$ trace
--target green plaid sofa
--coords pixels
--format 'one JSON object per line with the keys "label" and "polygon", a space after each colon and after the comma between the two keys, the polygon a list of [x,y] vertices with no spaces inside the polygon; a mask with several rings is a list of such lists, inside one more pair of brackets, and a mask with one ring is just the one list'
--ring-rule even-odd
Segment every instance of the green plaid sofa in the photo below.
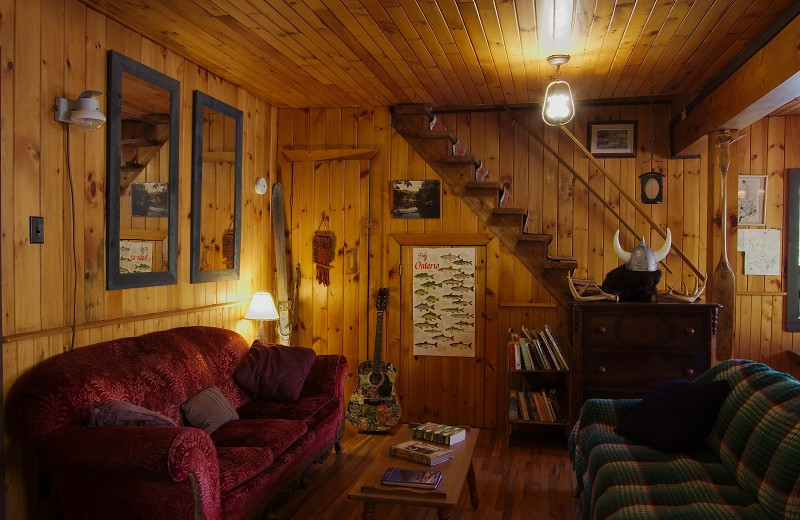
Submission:
{"label": "green plaid sofa", "polygon": [[569,440],[569,447],[580,493],[582,519],[646,520],[769,519],[800,519],[800,383],[790,375],[775,371],[763,364],[744,360],[727,360],[713,367],[698,377],[695,381],[728,380],[732,389],[722,406],[705,446],[685,452],[668,452],[633,443],[614,433],[614,428],[639,400],[633,399],[590,399],[585,402]]}

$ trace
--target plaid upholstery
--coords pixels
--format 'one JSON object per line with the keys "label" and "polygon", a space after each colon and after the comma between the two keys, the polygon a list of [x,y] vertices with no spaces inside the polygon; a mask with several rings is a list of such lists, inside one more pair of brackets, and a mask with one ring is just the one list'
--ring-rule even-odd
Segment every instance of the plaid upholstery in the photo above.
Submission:
{"label": "plaid upholstery", "polygon": [[584,519],[657,519],[661,520],[728,519],[800,519],[800,383],[789,375],[777,372],[760,363],[740,360],[729,360],[717,365],[697,378],[698,382],[724,378],[731,383],[732,390],[722,407],[705,447],[688,452],[666,452],[633,443],[614,433],[613,429],[638,401],[589,399],[583,406],[579,420],[570,438],[570,451],[579,485]]}

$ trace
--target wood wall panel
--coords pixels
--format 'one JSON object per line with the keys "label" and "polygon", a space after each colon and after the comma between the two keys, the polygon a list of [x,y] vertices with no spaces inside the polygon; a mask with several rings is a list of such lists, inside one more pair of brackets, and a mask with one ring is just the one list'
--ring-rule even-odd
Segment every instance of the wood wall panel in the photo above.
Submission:
{"label": "wood wall panel", "polygon": [[[73,313],[77,320],[76,346],[185,325],[212,325],[235,329],[250,339],[255,336],[255,325],[242,318],[253,291],[273,289],[273,266],[268,196],[256,196],[252,188],[256,176],[275,177],[275,110],[263,100],[73,0],[0,0],[0,122],[2,126],[0,177],[2,300],[3,395],[6,411],[6,518],[47,517],[45,502],[32,499],[35,477],[32,458],[21,441],[14,414],[15,384],[20,375],[39,362],[70,348]],[[100,109],[106,109],[106,54],[112,48],[180,81],[181,87],[180,142],[176,149],[179,160],[178,284],[169,286],[105,291],[105,130],[86,134],[71,128],[67,147],[64,125],[53,121],[52,104],[55,97],[75,98],[83,89],[101,90]],[[241,271],[239,281],[201,284],[189,284],[192,101],[194,88],[202,90],[244,111],[243,205]],[[28,217],[45,217],[45,244],[29,244]],[[77,254],[77,306],[73,312],[73,237]],[[73,199],[70,193],[70,173],[74,184],[75,235],[71,218]],[[147,169],[155,171],[165,165],[156,162]],[[64,151],[70,150],[69,169]]]}

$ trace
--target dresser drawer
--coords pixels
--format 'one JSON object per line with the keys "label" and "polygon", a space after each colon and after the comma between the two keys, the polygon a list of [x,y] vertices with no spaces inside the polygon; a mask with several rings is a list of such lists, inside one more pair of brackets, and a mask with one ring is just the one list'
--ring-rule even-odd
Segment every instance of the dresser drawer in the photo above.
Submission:
{"label": "dresser drawer", "polygon": [[657,352],[647,351],[633,351],[626,353],[617,353],[611,354],[603,353],[585,352],[582,361],[582,385],[586,387],[641,388],[652,389],[674,379],[693,379],[708,368],[710,362],[708,353],[700,351],[693,353],[662,351]]}
{"label": "dresser drawer", "polygon": [[705,324],[702,318],[697,316],[661,314],[636,315],[610,315],[602,314],[587,317],[584,322],[583,345],[585,349],[601,348],[611,346],[625,346],[636,345],[642,347],[672,348],[688,350],[707,347],[707,340],[704,333]]}

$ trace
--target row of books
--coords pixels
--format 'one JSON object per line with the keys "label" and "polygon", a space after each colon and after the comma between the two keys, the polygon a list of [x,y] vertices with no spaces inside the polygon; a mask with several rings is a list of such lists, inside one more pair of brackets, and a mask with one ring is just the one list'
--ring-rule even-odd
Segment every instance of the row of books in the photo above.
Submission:
{"label": "row of books", "polygon": [[529,330],[525,326],[521,326],[521,334],[515,333],[509,328],[509,339],[508,346],[510,370],[542,370],[565,371],[570,369],[563,352],[549,325],[545,325],[543,330]]}
{"label": "row of books", "polygon": [[452,445],[462,441],[466,438],[466,430],[461,427],[445,425],[436,423],[428,422],[419,425],[412,429],[412,438],[417,439],[424,440],[446,445]]}
{"label": "row of books", "polygon": [[524,387],[520,390],[511,390],[509,396],[509,419],[514,420],[537,421],[542,422],[561,423],[566,422],[560,410],[558,391],[555,387],[548,390],[543,388],[539,391],[534,391],[528,392]]}

